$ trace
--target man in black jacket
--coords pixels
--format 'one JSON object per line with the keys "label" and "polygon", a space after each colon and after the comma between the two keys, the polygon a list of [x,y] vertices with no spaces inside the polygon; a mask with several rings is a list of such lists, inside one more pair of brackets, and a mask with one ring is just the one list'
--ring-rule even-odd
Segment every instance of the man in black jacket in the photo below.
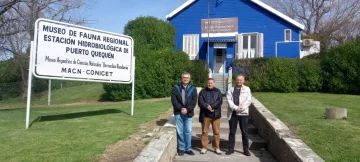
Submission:
{"label": "man in black jacket", "polygon": [[196,106],[197,98],[197,91],[195,86],[189,84],[190,80],[190,73],[183,73],[181,77],[182,77],[182,83],[175,85],[172,91],[171,97],[171,101],[173,106],[174,113],[176,120],[177,137],[178,145],[178,156],[183,156],[185,152],[190,155],[195,155],[191,150],[192,127],[192,118],[194,115],[194,107]]}
{"label": "man in black jacket", "polygon": [[198,104],[204,116],[203,123],[202,132],[202,136],[201,140],[202,144],[201,154],[205,154],[207,152],[208,136],[208,131],[210,124],[212,125],[214,140],[213,145],[215,153],[219,154],[220,155],[221,154],[220,147],[220,125],[221,111],[221,107],[223,100],[222,94],[220,90],[218,88],[214,87],[215,82],[214,79],[210,78],[208,80],[208,86],[204,89],[200,91],[198,100]]}

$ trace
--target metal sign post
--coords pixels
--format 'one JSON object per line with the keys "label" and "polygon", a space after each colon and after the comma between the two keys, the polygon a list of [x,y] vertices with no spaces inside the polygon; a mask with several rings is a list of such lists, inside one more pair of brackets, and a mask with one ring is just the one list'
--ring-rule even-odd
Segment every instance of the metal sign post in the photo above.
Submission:
{"label": "metal sign post", "polygon": [[26,116],[26,129],[30,128],[29,127],[30,111],[31,94],[32,88],[32,56],[34,52],[34,45],[33,41],[31,41],[30,50],[29,67],[28,82],[27,99]]}
{"label": "metal sign post", "polygon": [[135,90],[134,92],[135,84],[135,57],[133,57],[132,66],[133,64],[132,73],[132,94],[131,109],[131,116],[133,116],[134,110],[134,96]]}
{"label": "metal sign post", "polygon": [[48,105],[50,105],[51,101],[51,79],[49,79],[48,86]]}

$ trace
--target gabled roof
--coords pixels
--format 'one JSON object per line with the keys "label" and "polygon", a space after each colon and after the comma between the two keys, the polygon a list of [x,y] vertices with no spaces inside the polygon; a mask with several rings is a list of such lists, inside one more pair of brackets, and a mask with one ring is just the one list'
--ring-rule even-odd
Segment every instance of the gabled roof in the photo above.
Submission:
{"label": "gabled roof", "polygon": [[[248,0],[254,3],[268,11],[274,14],[288,22],[299,28],[303,30],[305,29],[305,26],[291,18],[282,13],[268,5],[264,3],[259,0]],[[165,17],[168,19],[172,18],[174,16],[198,0],[187,0],[186,2],[177,8]]]}

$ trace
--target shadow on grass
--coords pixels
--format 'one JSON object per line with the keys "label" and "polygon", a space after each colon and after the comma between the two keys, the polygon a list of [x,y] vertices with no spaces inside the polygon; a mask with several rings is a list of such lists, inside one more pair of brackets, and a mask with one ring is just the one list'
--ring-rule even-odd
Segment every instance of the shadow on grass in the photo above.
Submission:
{"label": "shadow on grass", "polygon": [[326,119],[326,116],[324,115],[322,115],[315,118],[315,119],[319,120]]}
{"label": "shadow on grass", "polygon": [[123,113],[127,115],[131,115],[121,110],[115,109],[105,109],[103,110],[90,111],[82,112],[70,113],[66,114],[52,115],[44,116],[40,116],[33,120],[31,124],[30,123],[30,128],[34,123],[39,122],[43,122],[50,121],[63,120],[79,118],[86,117],[101,115],[111,114],[118,113]]}

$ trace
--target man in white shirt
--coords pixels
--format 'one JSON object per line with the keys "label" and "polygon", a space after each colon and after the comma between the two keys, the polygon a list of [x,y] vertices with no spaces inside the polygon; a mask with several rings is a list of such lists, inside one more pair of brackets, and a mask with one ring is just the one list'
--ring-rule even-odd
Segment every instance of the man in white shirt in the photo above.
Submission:
{"label": "man in white shirt", "polygon": [[230,155],[230,154],[234,153],[235,140],[235,136],[237,128],[238,123],[239,123],[242,136],[242,140],[244,152],[244,155],[249,156],[251,156],[249,149],[248,135],[247,131],[248,127],[249,109],[249,107],[251,103],[251,99],[252,97],[250,88],[244,85],[245,79],[246,78],[242,75],[238,75],[236,78],[236,86],[229,89],[227,93],[228,104],[229,104],[227,116],[229,121],[229,149],[226,153],[226,155]]}

